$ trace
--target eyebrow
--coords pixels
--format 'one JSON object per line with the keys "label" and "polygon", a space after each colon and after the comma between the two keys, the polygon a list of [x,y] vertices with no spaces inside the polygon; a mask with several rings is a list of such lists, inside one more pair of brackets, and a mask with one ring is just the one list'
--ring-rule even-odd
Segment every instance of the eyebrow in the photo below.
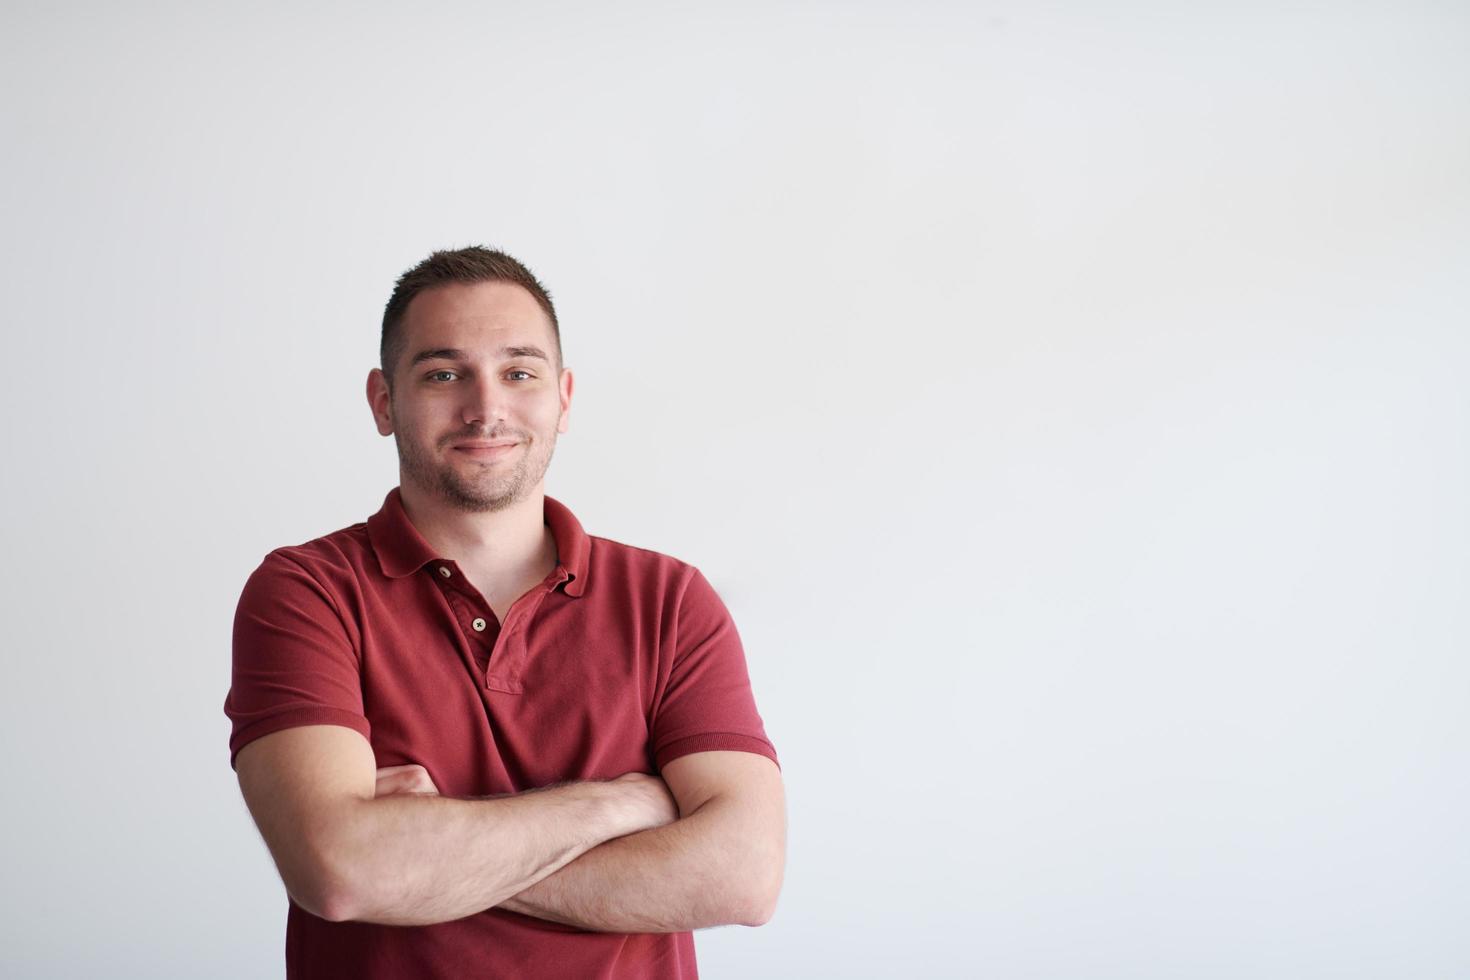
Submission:
{"label": "eyebrow", "polygon": [[[472,359],[466,351],[456,348],[438,348],[420,351],[414,355],[410,362],[410,366],[416,365],[424,361],[439,359],[465,361]],[[534,346],[502,346],[497,353],[503,358],[537,358],[550,363],[550,359],[541,348]]]}

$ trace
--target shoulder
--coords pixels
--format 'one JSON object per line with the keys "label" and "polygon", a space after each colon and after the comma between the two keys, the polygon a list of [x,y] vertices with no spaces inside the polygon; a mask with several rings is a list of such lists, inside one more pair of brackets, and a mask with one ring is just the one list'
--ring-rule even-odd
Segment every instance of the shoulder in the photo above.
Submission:
{"label": "shoulder", "polygon": [[729,614],[723,599],[698,567],[671,555],[601,537],[590,536],[589,587],[604,598],[632,608],[656,609],[679,620],[706,618],[717,620],[727,619]]}
{"label": "shoulder", "polygon": [[683,591],[700,573],[692,564],[670,555],[603,537],[589,535],[590,550],[589,559],[593,581],[605,576],[628,582],[636,582],[640,588],[660,587]]}
{"label": "shoulder", "polygon": [[640,547],[597,535],[589,535],[592,551],[594,555],[606,561],[615,561],[622,564],[652,567],[665,567],[673,569],[693,569],[692,565],[673,556],[646,548]]}
{"label": "shoulder", "polygon": [[360,581],[364,574],[377,568],[377,562],[369,542],[365,523],[361,522],[298,544],[280,546],[268,552],[251,574],[247,586],[293,580],[306,580],[332,591],[350,587],[350,583]]}
{"label": "shoulder", "polygon": [[307,567],[331,567],[346,568],[358,566],[364,558],[372,555],[365,522],[360,522],[296,545],[281,546],[273,550],[269,555],[278,555]]}

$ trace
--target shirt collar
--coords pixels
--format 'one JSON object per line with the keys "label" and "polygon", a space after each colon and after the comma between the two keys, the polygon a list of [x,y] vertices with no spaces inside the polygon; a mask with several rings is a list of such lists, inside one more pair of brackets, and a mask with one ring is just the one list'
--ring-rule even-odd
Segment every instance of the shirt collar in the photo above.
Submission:
{"label": "shirt collar", "polygon": [[[384,574],[391,578],[400,578],[416,572],[426,564],[441,558],[410,521],[402,504],[400,488],[395,487],[388,494],[381,509],[366,521],[367,534]],[[563,589],[568,595],[581,596],[585,589],[590,546],[590,540],[577,519],[567,507],[547,495],[544,499],[544,523],[550,527],[557,546],[559,566],[568,574]]]}

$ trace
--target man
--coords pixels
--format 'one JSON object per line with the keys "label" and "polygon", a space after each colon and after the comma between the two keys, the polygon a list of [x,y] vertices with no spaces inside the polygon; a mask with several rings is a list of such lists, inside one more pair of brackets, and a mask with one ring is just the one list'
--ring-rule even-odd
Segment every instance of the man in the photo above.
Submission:
{"label": "man", "polygon": [[755,709],[738,635],[720,599],[697,569],[667,556],[587,535],[568,508],[544,494],[543,480],[558,434],[566,431],[573,389],[550,296],[525,267],[502,252],[471,248],[434,254],[401,277],[383,315],[381,367],[370,371],[366,393],[380,434],[395,436],[401,480],[372,518],[305,544],[273,550],[246,582],[235,619],[232,686],[225,704],[239,785],[288,891],[287,972],[290,977],[695,977],[692,929],[721,924],[761,925],[772,915],[784,865],[784,798],[776,756]]}

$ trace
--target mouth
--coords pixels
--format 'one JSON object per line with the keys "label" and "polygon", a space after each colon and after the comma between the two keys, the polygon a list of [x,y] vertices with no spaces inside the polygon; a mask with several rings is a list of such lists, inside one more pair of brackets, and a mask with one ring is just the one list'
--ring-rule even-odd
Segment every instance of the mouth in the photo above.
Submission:
{"label": "mouth", "polygon": [[506,441],[484,442],[468,441],[455,444],[451,447],[453,451],[460,453],[472,459],[483,461],[493,461],[506,455],[520,444],[514,441]]}

